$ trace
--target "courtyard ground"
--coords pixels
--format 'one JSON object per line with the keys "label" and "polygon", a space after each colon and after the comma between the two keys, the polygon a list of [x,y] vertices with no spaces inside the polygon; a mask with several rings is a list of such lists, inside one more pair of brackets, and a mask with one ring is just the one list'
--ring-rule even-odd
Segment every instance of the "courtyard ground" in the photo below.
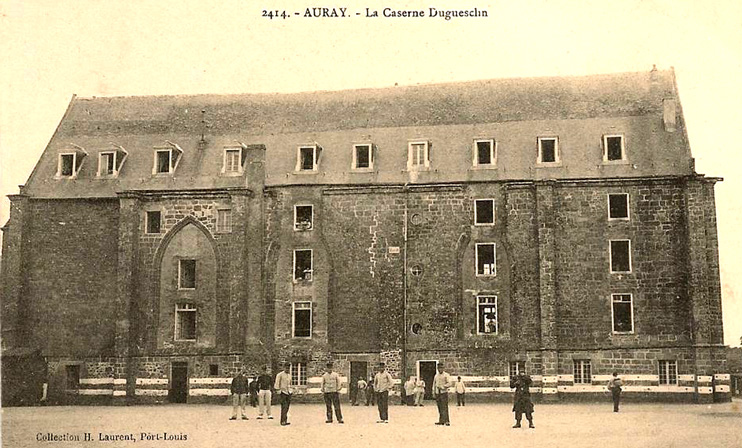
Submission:
{"label": "courtyard ground", "polygon": [[[626,403],[618,414],[614,414],[610,403],[568,404],[536,404],[535,429],[512,429],[513,415],[508,404],[472,404],[465,407],[450,406],[452,426],[448,427],[436,426],[437,412],[434,401],[417,408],[390,405],[390,424],[376,424],[378,413],[374,407],[343,405],[345,424],[325,424],[324,404],[296,404],[291,407],[290,426],[282,427],[278,423],[279,406],[273,406],[274,420],[257,420],[254,407],[248,410],[249,421],[230,421],[231,407],[214,405],[174,405],[115,407],[35,407],[2,409],[2,446],[9,448],[49,446],[64,447],[188,447],[382,447],[540,447],[649,447],[653,448],[742,447],[742,403],[738,400],[731,403],[707,405]],[[136,441],[100,441],[99,433],[109,437],[119,434],[132,434]],[[80,440],[64,441],[44,441],[50,434]],[[159,436],[160,440],[142,440],[142,433]],[[89,433],[93,441],[84,442],[84,433]],[[185,440],[165,440],[165,433],[172,437]]]}

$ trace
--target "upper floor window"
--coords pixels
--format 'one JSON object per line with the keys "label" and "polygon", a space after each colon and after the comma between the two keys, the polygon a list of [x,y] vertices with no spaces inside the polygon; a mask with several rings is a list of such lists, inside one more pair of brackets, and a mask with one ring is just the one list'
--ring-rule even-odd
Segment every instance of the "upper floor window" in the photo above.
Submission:
{"label": "upper floor window", "polygon": [[612,240],[609,242],[610,260],[610,267],[611,273],[631,273],[631,249],[630,240]]}
{"label": "upper floor window", "polygon": [[179,146],[173,143],[167,142],[166,146],[155,148],[153,170],[153,174],[170,174],[174,172],[179,162],[183,152]]}
{"label": "upper floor window", "polygon": [[623,135],[605,135],[603,138],[603,160],[608,162],[626,160],[624,139]]}
{"label": "upper floor window", "polygon": [[613,333],[633,333],[633,317],[632,294],[611,294],[612,310],[612,327]]}
{"label": "upper floor window", "polygon": [[293,338],[311,338],[312,332],[312,302],[293,302],[292,331]]}
{"label": "upper floor window", "polygon": [[312,263],[313,265],[313,255],[311,249],[294,250],[294,273],[293,275],[294,281],[304,280],[305,281],[311,281],[313,272]]}
{"label": "upper floor window", "polygon": [[671,360],[659,360],[659,385],[678,385],[677,370],[677,361]]}
{"label": "upper floor window", "polygon": [[161,231],[161,211],[147,211],[145,217],[145,233],[150,234],[159,234]]}
{"label": "upper floor window", "polygon": [[495,164],[496,150],[496,144],[494,139],[478,139],[474,141],[474,166],[491,166]]}
{"label": "upper floor window", "polygon": [[353,155],[352,168],[357,170],[368,169],[373,169],[373,145],[369,143],[362,144],[353,144]]}
{"label": "upper floor window", "polygon": [[73,177],[76,173],[75,167],[76,163],[76,153],[65,153],[59,154],[58,169],[57,177]]}
{"label": "upper floor window", "polygon": [[175,316],[175,340],[193,341],[197,339],[196,327],[197,321],[197,310],[195,306],[188,304],[176,305]]}
{"label": "upper floor window", "polygon": [[128,154],[122,147],[116,145],[112,145],[111,149],[99,152],[97,177],[113,177],[117,176]]}
{"label": "upper floor window", "polygon": [[232,209],[218,209],[217,212],[217,216],[216,229],[218,233],[228,233],[232,231]]}
{"label": "upper floor window", "polygon": [[496,250],[495,243],[478,243],[476,246],[476,276],[496,276]]}
{"label": "upper floor window", "polygon": [[244,152],[242,147],[230,147],[224,149],[223,164],[222,173],[227,174],[240,174],[243,172]]}
{"label": "upper floor window", "polygon": [[495,207],[493,199],[479,199],[475,201],[474,213],[475,221],[475,225],[490,225],[494,224],[495,214]]}
{"label": "upper floor window", "polygon": [[178,285],[179,289],[196,289],[196,260],[192,259],[179,259],[178,280]]}
{"label": "upper floor window", "polygon": [[311,230],[313,227],[313,205],[296,205],[294,208],[294,230]]}
{"label": "upper floor window", "polygon": [[408,143],[408,169],[424,169],[429,167],[429,142],[425,141],[414,141]]}
{"label": "upper floor window", "polygon": [[592,382],[591,361],[589,360],[574,360],[573,363],[574,384],[589,384]]}
{"label": "upper floor window", "polygon": [[497,296],[495,296],[477,296],[477,334],[498,334]]}
{"label": "upper floor window", "polygon": [[614,220],[629,220],[629,198],[628,194],[624,193],[619,193],[617,194],[608,194],[608,201],[609,211],[608,215],[609,219]]}
{"label": "upper floor window", "polygon": [[306,146],[299,146],[297,152],[297,160],[296,171],[317,171],[318,168],[319,158],[321,148],[317,145],[310,145]]}
{"label": "upper floor window", "polygon": [[558,138],[554,137],[538,137],[538,154],[537,163],[556,163],[560,161],[558,142]]}

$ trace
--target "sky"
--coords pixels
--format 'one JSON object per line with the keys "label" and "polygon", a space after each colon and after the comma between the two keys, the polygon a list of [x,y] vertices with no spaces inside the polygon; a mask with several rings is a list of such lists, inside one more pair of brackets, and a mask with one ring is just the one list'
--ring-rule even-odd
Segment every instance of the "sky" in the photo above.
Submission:
{"label": "sky", "polygon": [[[739,105],[742,97],[742,3],[737,0],[698,1],[694,0],[558,1],[452,1],[440,0],[379,2],[354,0],[319,6],[346,8],[347,18],[304,18],[305,8],[317,6],[310,1],[255,2],[251,0],[199,1],[0,0],[0,196],[0,226],[7,221],[9,204],[6,195],[17,193],[19,184],[25,183],[66,109],[73,94],[84,96],[315,91],[515,77],[553,76],[642,71],[674,68],[697,172],[725,180],[716,184],[716,195],[726,344],[739,346],[742,335],[742,266],[737,262],[742,251],[742,234],[736,228],[742,221],[742,171],[736,143],[740,127]],[[455,9],[487,11],[487,17],[454,18],[450,20],[434,17],[414,18],[366,17],[366,8],[380,12],[389,4],[400,10]],[[263,8],[289,12],[287,19],[264,17]]]}

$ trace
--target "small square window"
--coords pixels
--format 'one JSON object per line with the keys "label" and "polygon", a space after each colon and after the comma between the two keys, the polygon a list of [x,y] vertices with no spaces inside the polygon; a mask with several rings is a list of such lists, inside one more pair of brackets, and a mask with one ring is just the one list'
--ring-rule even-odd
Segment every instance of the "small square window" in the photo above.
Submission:
{"label": "small square window", "polygon": [[170,173],[172,165],[171,163],[172,155],[170,150],[156,150],[155,173]]}
{"label": "small square window", "polygon": [[294,280],[297,281],[303,280],[304,281],[311,281],[313,272],[312,265],[312,249],[294,250]]}
{"label": "small square window", "polygon": [[293,317],[292,321],[293,335],[294,338],[311,338],[312,332],[312,302],[293,302]]}
{"label": "small square window", "polygon": [[179,262],[179,289],[196,289],[196,260],[192,259],[180,259]]}
{"label": "small square window", "polygon": [[619,219],[624,220],[629,219],[629,208],[628,204],[629,198],[628,194],[624,193],[619,194],[608,194],[609,208],[609,219]]}
{"label": "small square window", "polygon": [[224,162],[223,173],[242,173],[242,148],[230,148],[224,150]]}
{"label": "small square window", "polygon": [[353,162],[352,169],[369,169],[373,168],[373,146],[370,144],[356,144],[352,147],[354,148],[353,157]]}
{"label": "small square window", "polygon": [[291,380],[291,386],[307,386],[307,380],[306,363],[296,362],[291,364],[290,368]]}
{"label": "small square window", "polygon": [[420,141],[416,142],[410,142],[408,146],[408,169],[417,169],[429,167],[429,143],[425,141]]}
{"label": "small square window", "polygon": [[633,333],[633,317],[632,294],[612,294],[612,321],[613,333]]}
{"label": "small square window", "polygon": [[479,296],[477,299],[477,334],[498,334],[498,329],[497,296]]}
{"label": "small square window", "polygon": [[659,385],[678,385],[677,372],[677,361],[672,360],[659,360]]}
{"label": "small square window", "polygon": [[631,269],[630,240],[610,240],[610,264],[612,273],[630,273]]}
{"label": "small square window", "polygon": [[494,224],[494,211],[495,213],[494,200],[492,199],[483,199],[479,200],[475,200],[475,205],[474,209],[475,213],[475,225],[490,225]]}
{"label": "small square window", "polygon": [[209,367],[209,376],[218,376],[219,374],[219,365],[217,364],[210,364]]}
{"label": "small square window", "polygon": [[188,304],[176,305],[175,328],[175,340],[196,340],[197,311],[195,307]]}
{"label": "small square window", "polygon": [[80,383],[80,365],[68,365],[65,367],[66,379],[66,389],[71,390],[75,390],[79,389]]}
{"label": "small square window", "polygon": [[591,384],[592,380],[591,371],[591,360],[573,360],[574,372],[574,384]]}
{"label": "small square window", "polygon": [[496,276],[496,249],[494,243],[482,243],[480,244],[476,244],[476,262],[477,276]]}
{"label": "small square window", "polygon": [[604,149],[604,161],[618,161],[625,160],[624,140],[622,135],[607,135],[603,137]]}
{"label": "small square window", "polygon": [[526,375],[525,361],[510,361],[509,366],[509,375],[511,379],[511,380],[515,377],[520,373],[522,372]]}
{"label": "small square window", "polygon": [[484,165],[495,165],[495,141],[491,139],[485,139],[483,140],[475,140],[475,155],[474,164],[475,166]]}
{"label": "small square window", "polygon": [[103,176],[112,175],[116,174],[116,152],[100,152],[99,157],[98,176]]}
{"label": "small square window", "polygon": [[147,211],[146,214],[145,232],[148,234],[159,234],[161,231],[161,211]]}
{"label": "small square window", "polygon": [[318,167],[319,152],[319,148],[316,146],[302,146],[298,148],[298,157],[296,171],[316,171]]}
{"label": "small square window", "polygon": [[221,209],[217,211],[217,220],[216,227],[218,233],[228,233],[232,231],[232,213],[231,209]]}
{"label": "small square window", "polygon": [[558,139],[553,137],[547,138],[538,138],[538,163],[554,163],[559,162],[558,143]]}
{"label": "small square window", "polygon": [[313,227],[313,205],[296,205],[294,208],[294,230],[300,231],[305,230],[311,230]]}
{"label": "small square window", "polygon": [[71,153],[69,154],[59,154],[58,177],[72,177],[75,175],[76,153]]}

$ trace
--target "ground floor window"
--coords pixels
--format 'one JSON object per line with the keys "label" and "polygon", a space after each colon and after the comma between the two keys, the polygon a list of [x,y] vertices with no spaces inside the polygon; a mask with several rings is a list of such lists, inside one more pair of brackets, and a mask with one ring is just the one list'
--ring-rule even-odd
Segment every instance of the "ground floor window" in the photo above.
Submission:
{"label": "ground floor window", "polygon": [[659,362],[659,385],[677,385],[677,361],[661,360]]}
{"label": "ground floor window", "polygon": [[306,386],[307,382],[306,363],[297,362],[295,363],[291,363],[290,371],[291,375],[291,382],[292,386]]}
{"label": "ground floor window", "polygon": [[525,374],[526,373],[525,362],[526,361],[511,361],[509,364],[509,375],[511,379],[517,376],[521,372]]}
{"label": "ground floor window", "polygon": [[591,360],[574,360],[574,384],[590,384],[592,380],[591,375]]}

